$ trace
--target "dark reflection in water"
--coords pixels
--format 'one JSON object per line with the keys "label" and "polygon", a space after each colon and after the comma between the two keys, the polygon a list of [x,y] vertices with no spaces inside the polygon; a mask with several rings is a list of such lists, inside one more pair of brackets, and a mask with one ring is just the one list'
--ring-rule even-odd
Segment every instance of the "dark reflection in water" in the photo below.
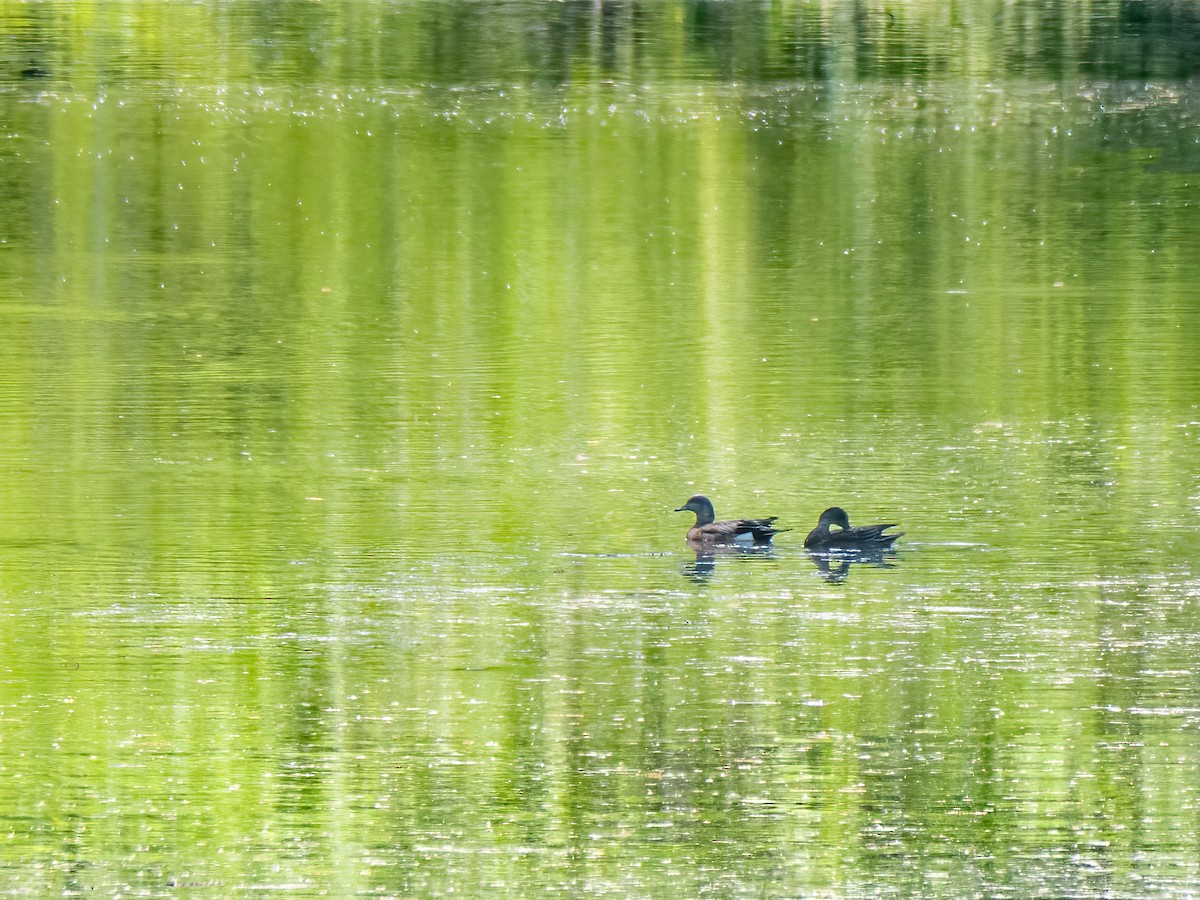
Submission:
{"label": "dark reflection in water", "polygon": [[[302,3],[213,6],[205,25],[255,51],[243,59],[261,75],[285,76],[293,82],[323,84],[333,79],[354,84],[400,83],[454,86],[470,83],[560,85],[591,78],[640,81],[649,73],[746,83],[927,78],[986,71],[985,77],[1028,76],[1062,79],[1074,76],[1130,82],[1193,77],[1200,69],[1200,12],[1193,3],[1114,0],[1089,4],[1027,0],[1011,3],[868,5],[797,4],[782,12],[775,3],[730,3],[687,0],[648,5],[634,0],[570,0],[550,6],[528,2],[476,3],[426,2],[364,6],[371,36],[369,52],[353,42],[354,27],[362,27],[360,9]],[[38,70],[59,70],[79,54],[67,22],[71,4],[35,4],[19,27],[0,37],[0,58],[21,59],[16,71],[36,54]],[[116,75],[182,73],[205,48],[202,39],[173,58],[141,45]],[[985,60],[969,49],[984,28],[992,44]]]}
{"label": "dark reflection in water", "polygon": [[875,568],[891,569],[895,567],[894,561],[897,552],[893,550],[872,549],[874,550],[840,550],[824,552],[804,551],[815,566],[820,577],[833,583],[839,583],[848,579],[852,565],[862,565]]}
{"label": "dark reflection in water", "polygon": [[[804,555],[815,567],[821,579],[834,583],[844,582],[849,576],[852,568],[858,566],[881,569],[895,569],[897,553],[894,549],[886,550],[874,549],[870,550],[839,550],[824,552],[805,550]],[[706,547],[691,547],[696,557],[681,568],[684,577],[697,582],[706,582],[716,575],[719,566],[750,560],[777,560],[781,558],[774,548]],[[797,571],[800,566],[800,557],[796,556],[795,560]]]}
{"label": "dark reflection in water", "polygon": [[706,581],[716,573],[718,559],[730,560],[761,559],[775,559],[774,547],[703,546],[689,542],[689,546],[695,554],[695,560],[686,564],[683,568],[683,576],[696,581]]}

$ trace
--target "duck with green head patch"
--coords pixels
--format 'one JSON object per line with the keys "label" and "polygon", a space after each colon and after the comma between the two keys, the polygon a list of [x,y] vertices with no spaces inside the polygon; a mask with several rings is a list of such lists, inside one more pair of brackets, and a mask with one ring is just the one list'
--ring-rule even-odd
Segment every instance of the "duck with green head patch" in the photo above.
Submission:
{"label": "duck with green head patch", "polygon": [[805,548],[818,551],[833,550],[866,550],[873,551],[891,549],[893,542],[905,533],[883,534],[886,529],[896,527],[895,524],[885,524],[862,526],[851,526],[847,512],[839,507],[830,507],[821,514],[817,526],[806,537],[804,543]]}

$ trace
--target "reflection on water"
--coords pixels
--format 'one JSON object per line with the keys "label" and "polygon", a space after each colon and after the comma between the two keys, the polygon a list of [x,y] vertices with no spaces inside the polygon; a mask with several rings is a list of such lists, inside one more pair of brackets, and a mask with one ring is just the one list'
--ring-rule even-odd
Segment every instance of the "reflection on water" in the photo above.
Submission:
{"label": "reflection on water", "polygon": [[[1200,649],[1200,434],[1195,5],[1169,2],[833,3],[367,3],[23,4],[0,6],[0,567],[0,891],[18,894],[508,896],[1192,896],[1200,889],[1200,690],[1193,672]],[[712,491],[728,509],[778,512],[784,532],[769,552],[695,552],[673,512],[683,485]],[[897,551],[877,558],[809,555],[801,544],[818,511],[835,503],[908,532]]]}
{"label": "reflection on water", "polygon": [[775,562],[773,570],[800,573],[806,570],[801,560],[806,559],[815,569],[821,578],[832,583],[841,583],[849,577],[851,568],[858,566],[879,569],[894,569],[899,552],[894,549],[811,551],[778,551],[772,547],[761,548],[728,546],[689,546],[695,558],[683,564],[681,571],[685,578],[700,583],[707,582],[717,574],[718,569],[757,564],[761,559]]}
{"label": "reflection on water", "polygon": [[849,575],[851,567],[856,565],[887,569],[896,567],[894,561],[897,555],[895,550],[872,549],[870,550],[845,550],[821,551],[805,550],[806,554],[816,568],[822,579],[835,583],[844,582]]}
{"label": "reflection on water", "polygon": [[711,577],[716,571],[719,559],[731,563],[757,559],[775,559],[774,547],[768,546],[749,546],[745,547],[733,545],[706,545],[701,542],[688,541],[688,547],[695,557],[694,561],[686,563],[683,568],[683,574],[692,580],[703,581]]}

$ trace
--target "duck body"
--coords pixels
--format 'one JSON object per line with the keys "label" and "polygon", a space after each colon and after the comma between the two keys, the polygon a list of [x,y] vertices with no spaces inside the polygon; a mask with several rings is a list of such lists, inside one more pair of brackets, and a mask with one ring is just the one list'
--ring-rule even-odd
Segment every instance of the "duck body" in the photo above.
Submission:
{"label": "duck body", "polygon": [[904,533],[884,534],[887,529],[896,527],[895,523],[863,526],[850,526],[848,514],[841,507],[831,507],[821,514],[816,528],[809,532],[804,542],[804,547],[813,550],[855,550],[874,551],[891,549],[892,543]]}
{"label": "duck body", "polygon": [[716,521],[714,508],[710,500],[704,495],[693,495],[686,504],[674,511],[693,511],[696,515],[696,523],[687,531],[687,541],[692,544],[713,545],[768,546],[774,535],[790,529],[778,529],[772,526],[778,517]]}

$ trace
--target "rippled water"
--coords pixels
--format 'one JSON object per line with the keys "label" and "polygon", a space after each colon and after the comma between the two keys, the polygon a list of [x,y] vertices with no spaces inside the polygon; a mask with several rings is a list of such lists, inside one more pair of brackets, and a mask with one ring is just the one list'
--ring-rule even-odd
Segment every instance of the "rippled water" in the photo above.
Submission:
{"label": "rippled water", "polygon": [[[0,9],[0,687],[0,891],[14,895],[358,896],[1189,897],[1198,891],[1200,416],[1195,18],[1187,4],[867,4],[392,3],[79,7],[51,2]],[[672,511],[697,491],[713,497],[719,516],[780,516],[773,552],[696,555],[683,540],[691,516]],[[814,557],[801,548],[821,509],[837,503],[857,522],[899,522],[897,552],[868,560]]]}

